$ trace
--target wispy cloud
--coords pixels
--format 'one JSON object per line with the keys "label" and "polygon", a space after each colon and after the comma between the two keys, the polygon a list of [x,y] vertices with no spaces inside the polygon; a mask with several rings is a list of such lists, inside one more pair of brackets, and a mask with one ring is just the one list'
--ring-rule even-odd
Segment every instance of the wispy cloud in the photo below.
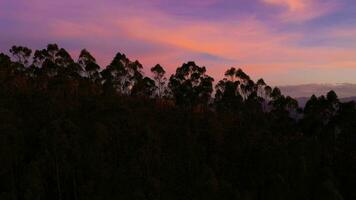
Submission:
{"label": "wispy cloud", "polygon": [[322,0],[261,0],[265,3],[275,6],[280,6],[284,8],[281,13],[278,17],[281,21],[288,22],[302,22],[314,19],[328,14],[334,11],[339,7],[336,1],[332,0],[320,1]]}
{"label": "wispy cloud", "polygon": [[309,7],[309,5],[311,1],[309,0],[262,0],[263,2],[275,5],[278,5],[287,7],[289,11],[292,11],[305,10],[308,5]]}
{"label": "wispy cloud", "polygon": [[281,83],[290,80],[297,82],[305,82],[304,76],[295,74],[312,71],[318,74],[317,82],[323,81],[322,74],[327,78],[327,73],[337,74],[336,79],[331,81],[345,80],[342,69],[356,69],[356,45],[351,45],[356,38],[352,24],[347,24],[342,27],[337,23],[332,24],[330,20],[328,25],[316,24],[319,18],[327,20],[329,15],[341,8],[335,0],[252,0],[247,2],[243,0],[210,0],[206,1],[190,0],[155,0],[151,1],[133,0],[112,0],[102,1],[96,0],[86,1],[82,0],[72,1],[67,0],[53,1],[35,0],[31,1],[19,0],[5,0],[0,2],[0,24],[2,28],[0,35],[0,49],[4,52],[11,44],[24,44],[34,48],[43,48],[47,42],[57,42],[75,54],[82,48],[92,49],[102,65],[106,65],[117,51],[125,52],[133,59],[138,59],[148,67],[160,62],[167,67],[169,72],[173,72],[175,68],[183,62],[193,60],[208,67],[210,72],[214,77],[221,78],[226,68],[231,66],[242,67],[253,76],[267,77],[268,82]]}

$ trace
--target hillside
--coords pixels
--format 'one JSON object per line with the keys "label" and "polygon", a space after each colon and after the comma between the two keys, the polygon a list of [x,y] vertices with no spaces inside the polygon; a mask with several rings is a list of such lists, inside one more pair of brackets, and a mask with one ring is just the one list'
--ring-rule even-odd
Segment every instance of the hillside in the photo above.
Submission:
{"label": "hillside", "polygon": [[[283,94],[278,87],[272,88],[262,79],[255,81],[240,68],[228,68],[224,79],[218,80],[215,89],[213,79],[205,68],[193,62],[184,63],[168,78],[163,67],[157,64],[151,68],[152,77],[142,74],[143,67],[139,61],[131,61],[125,54],[117,53],[110,64],[104,68],[99,66],[93,56],[84,48],[77,59],[73,59],[67,51],[55,44],[49,44],[46,49],[36,50],[34,54],[27,47],[15,46],[11,49],[12,55],[0,54],[0,200],[56,199],[61,200],[133,199],[144,200],[166,199],[175,200],[214,200],[235,199],[250,200],[289,199],[294,200],[309,199],[356,200],[356,107],[354,102],[342,103],[333,90],[319,97],[313,96],[308,100],[304,109],[300,109],[296,100]],[[302,116],[296,121],[295,114]]]}

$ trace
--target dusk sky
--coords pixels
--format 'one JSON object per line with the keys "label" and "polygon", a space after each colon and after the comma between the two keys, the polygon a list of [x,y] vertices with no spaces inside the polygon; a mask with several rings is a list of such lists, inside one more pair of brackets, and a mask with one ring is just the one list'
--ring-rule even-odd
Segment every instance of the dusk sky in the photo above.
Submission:
{"label": "dusk sky", "polygon": [[47,43],[56,43],[69,50],[74,58],[82,48],[88,49],[98,60],[102,66],[106,66],[117,52],[123,52],[132,60],[138,59],[148,69],[158,63],[167,68],[169,73],[186,61],[194,60],[197,64],[208,68],[208,74],[219,80],[228,67],[240,67],[254,78],[263,77],[270,85],[283,85],[315,83],[356,83],[356,0],[59,0],[55,1],[45,0],[0,0],[0,51],[8,53],[8,49],[13,45],[24,45],[34,49],[45,48]]}

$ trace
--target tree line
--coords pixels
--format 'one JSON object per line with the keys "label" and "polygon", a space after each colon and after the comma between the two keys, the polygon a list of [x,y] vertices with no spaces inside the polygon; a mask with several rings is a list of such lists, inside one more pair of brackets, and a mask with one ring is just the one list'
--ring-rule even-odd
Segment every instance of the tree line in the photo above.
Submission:
{"label": "tree line", "polygon": [[92,54],[84,48],[76,60],[64,49],[55,44],[49,44],[45,49],[33,51],[25,46],[13,46],[9,51],[11,55],[0,54],[0,199],[74,199],[288,199],[356,199],[356,109],[355,102],[341,103],[333,90],[320,97],[312,96],[304,108],[299,108],[297,100],[282,94],[277,87],[272,88],[262,79],[255,81],[240,68],[228,68],[223,78],[214,85],[214,79],[208,75],[206,68],[191,62],[183,63],[168,79],[164,67],[158,64],[150,69],[151,77],[144,76],[142,64],[138,61],[132,61],[124,54],[118,52],[108,66],[101,68]]}

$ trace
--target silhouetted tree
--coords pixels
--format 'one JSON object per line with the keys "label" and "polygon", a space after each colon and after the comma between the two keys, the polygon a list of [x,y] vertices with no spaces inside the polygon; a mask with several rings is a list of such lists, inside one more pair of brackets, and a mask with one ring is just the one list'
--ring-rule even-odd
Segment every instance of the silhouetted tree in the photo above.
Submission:
{"label": "silhouetted tree", "polygon": [[152,68],[153,79],[143,76],[143,66],[137,61],[132,62],[123,54],[117,54],[110,65],[99,73],[99,68],[94,57],[87,50],[82,50],[77,62],[73,61],[69,53],[55,44],[50,44],[44,49],[35,51],[32,65],[26,66],[25,59],[31,59],[16,47],[16,53],[10,57],[0,52],[0,199],[70,199],[74,200],[87,199],[231,199],[255,200],[262,199],[355,199],[356,171],[356,107],[355,102],[341,102],[333,91],[319,97],[312,96],[302,111],[296,100],[283,94],[278,88],[271,89],[262,78],[255,82],[241,69],[229,68],[225,74],[225,78],[216,84],[215,98],[211,100],[213,79],[207,75],[205,67],[199,67],[193,62],[184,63],[169,80],[168,87],[172,95],[163,101],[152,100],[152,97],[161,96],[165,85],[164,70],[159,64]]}
{"label": "silhouetted tree", "polygon": [[78,60],[78,62],[83,69],[85,70],[86,74],[86,76],[94,82],[100,79],[100,72],[99,74],[100,67],[97,63],[95,58],[85,49],[81,50]]}
{"label": "silhouetted tree", "polygon": [[141,71],[143,67],[137,60],[133,62],[128,59],[125,54],[117,53],[115,57],[111,63],[107,68],[102,71],[103,81],[104,79],[104,84],[108,84],[113,86],[114,89],[120,93],[125,94],[130,94],[133,87],[137,82],[143,78],[142,72]]}
{"label": "silhouetted tree", "polygon": [[[2,70],[6,69],[10,69],[11,67],[11,61],[10,57],[2,53],[0,53],[0,69]],[[7,75],[9,74],[4,74],[4,76]]]}
{"label": "silhouetted tree", "polygon": [[171,76],[169,82],[169,89],[171,90],[177,105],[191,107],[199,105],[207,105],[210,99],[210,96],[213,90],[212,84],[213,80],[210,76],[206,75],[206,68],[197,66],[194,62],[187,62],[189,63],[184,63],[181,67],[177,68],[176,73]]}
{"label": "silhouetted tree", "polygon": [[155,82],[151,79],[147,77],[141,79],[133,86],[131,94],[134,96],[149,97],[151,97],[156,89],[156,87]]}
{"label": "silhouetted tree", "polygon": [[234,81],[235,79],[236,70],[235,68],[231,68],[225,72],[225,76],[226,78],[218,82],[215,88],[216,90],[215,99],[215,103],[217,107],[217,109],[221,111],[238,112],[241,108],[243,99],[240,93],[239,88],[240,82],[238,81]]}
{"label": "silhouetted tree", "polygon": [[228,77],[232,83],[233,81],[234,83],[236,74],[236,69],[233,67],[229,69],[225,72],[225,77]]}
{"label": "silhouetted tree", "polygon": [[165,89],[165,85],[166,81],[167,80],[165,76],[166,72],[161,65],[158,64],[151,68],[151,72],[153,73],[153,77],[156,83],[156,84],[158,91],[158,96],[160,99],[163,95]]}
{"label": "silhouetted tree", "polygon": [[29,62],[29,59],[32,53],[32,50],[26,47],[20,46],[11,46],[13,47],[9,50],[11,54],[12,54],[14,58],[16,63],[18,63],[24,67],[28,67],[27,66]]}

